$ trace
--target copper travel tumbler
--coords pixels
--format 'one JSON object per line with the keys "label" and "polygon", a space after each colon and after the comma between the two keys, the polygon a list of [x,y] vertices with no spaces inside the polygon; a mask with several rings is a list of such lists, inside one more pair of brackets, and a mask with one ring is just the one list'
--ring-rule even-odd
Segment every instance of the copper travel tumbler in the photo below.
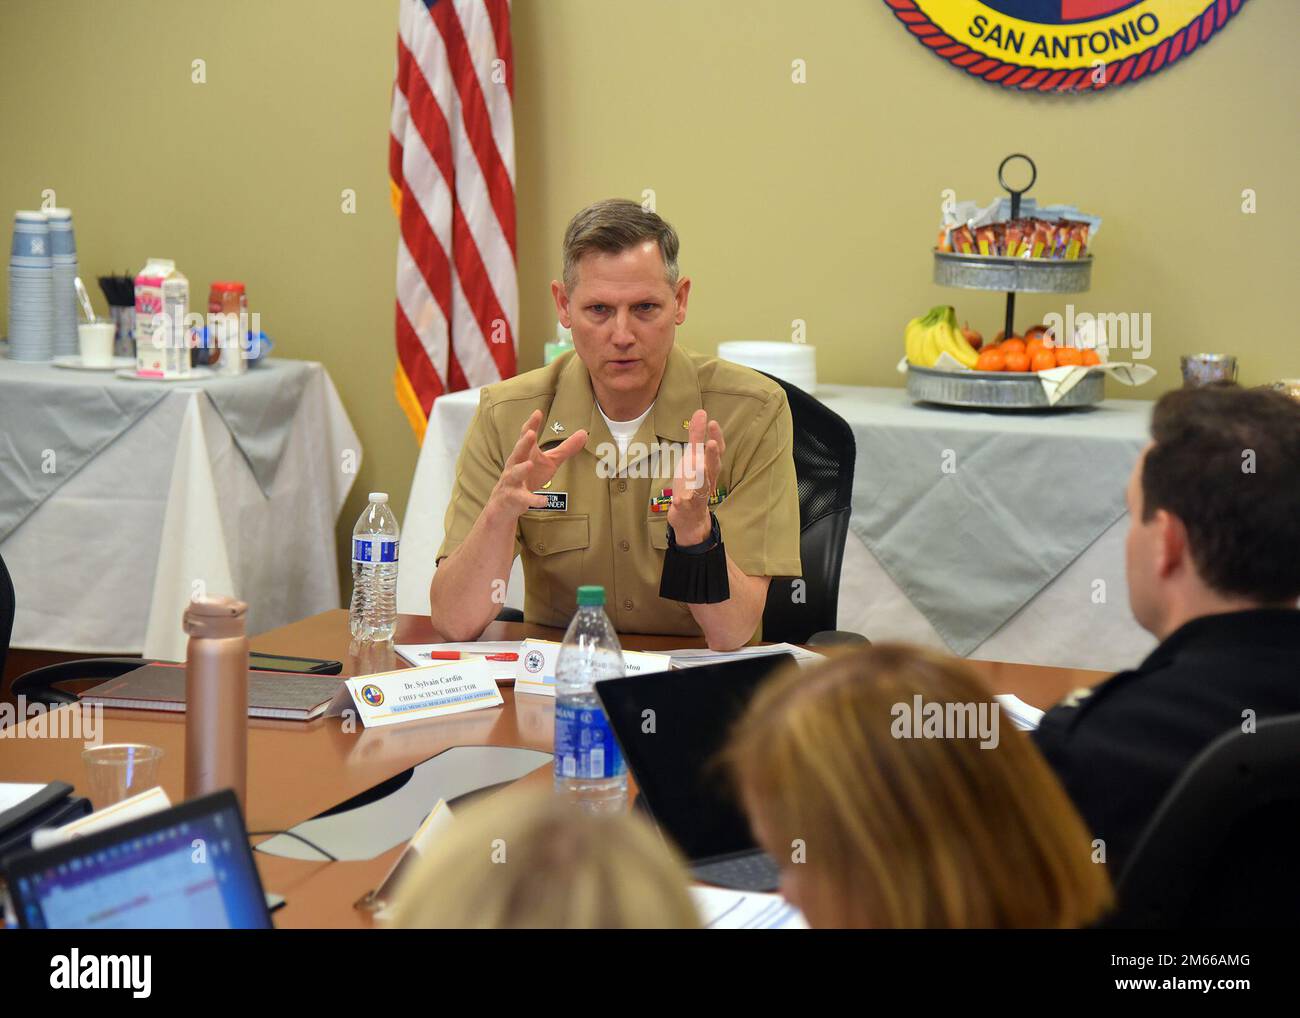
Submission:
{"label": "copper travel tumbler", "polygon": [[184,613],[183,628],[189,637],[186,664],[185,798],[189,799],[225,788],[233,789],[242,809],[245,805],[246,787],[249,644],[246,634],[246,603],[227,597],[193,599]]}

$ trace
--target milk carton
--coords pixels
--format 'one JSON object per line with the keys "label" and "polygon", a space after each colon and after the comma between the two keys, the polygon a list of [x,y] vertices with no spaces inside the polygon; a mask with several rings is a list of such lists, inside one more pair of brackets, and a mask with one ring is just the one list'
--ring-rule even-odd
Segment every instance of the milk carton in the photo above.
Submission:
{"label": "milk carton", "polygon": [[136,372],[173,378],[190,374],[190,358],[186,320],[188,312],[188,279],[175,268],[174,261],[151,257],[135,279],[136,345]]}

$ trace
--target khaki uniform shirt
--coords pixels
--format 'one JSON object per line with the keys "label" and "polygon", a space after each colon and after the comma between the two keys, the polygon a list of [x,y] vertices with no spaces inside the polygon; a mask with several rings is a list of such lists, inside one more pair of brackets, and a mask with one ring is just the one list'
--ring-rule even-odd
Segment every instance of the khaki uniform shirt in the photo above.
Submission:
{"label": "khaki uniform shirt", "polygon": [[728,557],[747,575],[800,576],[798,495],[792,451],[792,418],[782,387],[751,369],[673,346],[653,408],[639,427],[622,461],[596,401],[586,367],[574,352],[545,367],[486,387],[458,460],[455,486],[445,520],[445,539],[437,554],[439,563],[465,540],[481,512],[530,413],[540,408],[546,416],[537,442],[545,450],[584,428],[589,433],[585,449],[562,464],[544,492],[552,497],[552,508],[526,511],[519,519],[514,551],[523,557],[526,619],[535,624],[566,627],[576,609],[576,588],[586,583],[605,586],[607,614],[621,632],[699,635],[700,629],[686,604],[658,597],[667,538],[666,505],[656,511],[652,499],[670,488],[692,414],[702,407],[722,428],[725,446],[714,508]]}

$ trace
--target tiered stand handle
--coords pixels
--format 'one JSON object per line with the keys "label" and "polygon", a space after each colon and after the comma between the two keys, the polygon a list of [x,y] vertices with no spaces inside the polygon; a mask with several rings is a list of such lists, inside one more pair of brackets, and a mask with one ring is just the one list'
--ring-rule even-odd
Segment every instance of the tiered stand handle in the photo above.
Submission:
{"label": "tiered stand handle", "polygon": [[[935,250],[933,280],[940,286],[968,289],[1005,291],[1006,295],[1005,337],[1014,336],[1015,297],[1017,293],[1080,293],[1089,290],[1092,264],[1091,254],[1079,259],[1014,258],[940,252]],[[1019,218],[1022,196],[1030,190],[1036,181],[1036,165],[1028,155],[1017,153],[1006,157],[998,167],[998,182],[1011,196],[1011,218]],[[1032,177],[1024,188],[1017,190],[1006,183],[1003,171],[1012,159],[1024,159],[1029,165]]]}
{"label": "tiered stand handle", "polygon": [[[1030,190],[1036,181],[1036,165],[1030,157],[1021,153],[1014,153],[1004,158],[998,168],[998,183],[1010,196],[1010,219],[1014,221],[1019,218],[1022,195]],[[1030,179],[1024,188],[1018,190],[1008,185],[1004,177],[1004,171],[1008,163],[1015,159],[1023,159],[1030,167]],[[1015,289],[1009,289],[1006,294],[1004,338],[1009,338],[1014,335]]]}
{"label": "tiered stand handle", "polygon": [[[1077,259],[1031,258],[963,254],[934,250],[933,282],[946,287],[988,291],[1002,291],[1006,293],[1005,337],[1014,335],[1015,299],[1017,293],[1048,293],[1065,294],[1085,292],[1090,288],[1092,255]],[[979,372],[952,372],[908,366],[907,391],[914,400],[949,406],[1007,410],[1040,410],[1049,406],[1035,375]],[[1029,156],[1017,152],[1004,158],[998,168],[998,184],[1009,193],[1011,218],[1020,217],[1021,198],[1036,183],[1037,167]],[[1104,395],[1104,376],[1091,372],[1054,406],[1062,409],[1099,403]],[[1020,190],[1008,185],[1004,175],[1007,165],[1014,159],[1023,159],[1030,167],[1030,181]]]}

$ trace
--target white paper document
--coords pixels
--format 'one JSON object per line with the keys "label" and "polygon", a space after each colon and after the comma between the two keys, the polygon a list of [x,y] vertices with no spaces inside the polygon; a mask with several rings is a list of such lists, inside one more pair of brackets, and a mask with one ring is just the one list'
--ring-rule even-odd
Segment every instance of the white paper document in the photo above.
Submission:
{"label": "white paper document", "polygon": [[[552,641],[530,639],[523,640],[515,680],[515,692],[536,694],[555,697],[557,662],[563,644]],[[632,651],[624,649],[622,653],[625,675],[646,674],[669,671],[672,666],[669,656],[662,654]]]}
{"label": "white paper document", "polygon": [[717,887],[696,885],[689,889],[704,927],[715,929],[807,929],[808,925],[802,914],[778,894],[740,891]]}
{"label": "white paper document", "polygon": [[723,652],[713,651],[706,648],[692,648],[668,651],[673,668],[687,668],[783,653],[790,653],[801,667],[823,660],[825,655],[787,643],[747,647],[731,652]]}
{"label": "white paper document", "polygon": [[1042,717],[1045,712],[1023,701],[1013,694],[995,694],[995,698],[1000,704],[1016,728],[1027,731],[1037,730]]}
{"label": "white paper document", "polygon": [[[439,662],[433,655],[437,653],[457,653],[464,655],[463,659],[480,658],[487,660],[494,679],[498,682],[505,681],[513,682],[516,675],[517,657],[520,652],[520,641],[482,641],[403,645],[394,645],[394,651],[415,668]],[[516,655],[511,660],[489,660],[491,655]]]}
{"label": "white paper document", "polygon": [[32,835],[32,849],[40,850],[59,844],[170,808],[172,804],[165,791],[159,785],[142,792],[57,828],[47,828],[34,831]]}
{"label": "white paper document", "polygon": [[41,783],[0,783],[0,814],[19,805],[45,788],[47,784]]}

